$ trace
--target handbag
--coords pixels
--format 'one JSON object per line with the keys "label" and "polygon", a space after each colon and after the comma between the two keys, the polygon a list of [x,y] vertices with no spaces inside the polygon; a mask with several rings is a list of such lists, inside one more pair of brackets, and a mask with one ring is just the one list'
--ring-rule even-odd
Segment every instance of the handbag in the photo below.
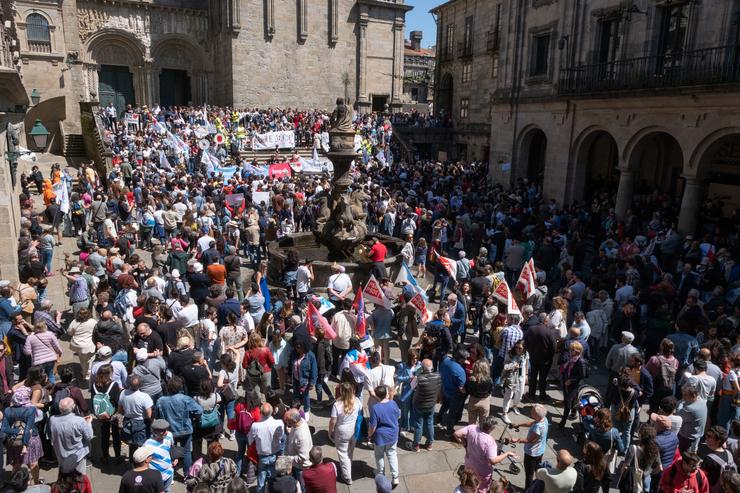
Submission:
{"label": "handbag", "polygon": [[226,383],[220,390],[220,394],[223,402],[230,402],[236,400],[236,396],[230,384]]}
{"label": "handbag", "polygon": [[637,455],[638,451],[636,446],[632,444],[632,460],[629,466],[624,467],[618,483],[618,487],[621,493],[642,493],[644,486],[643,477],[644,479],[644,471],[639,467],[639,463]]}
{"label": "handbag", "polygon": [[610,448],[605,457],[610,474],[614,474],[616,470],[617,458],[618,460],[617,454],[617,450],[614,446],[613,441],[613,437],[610,433]]}

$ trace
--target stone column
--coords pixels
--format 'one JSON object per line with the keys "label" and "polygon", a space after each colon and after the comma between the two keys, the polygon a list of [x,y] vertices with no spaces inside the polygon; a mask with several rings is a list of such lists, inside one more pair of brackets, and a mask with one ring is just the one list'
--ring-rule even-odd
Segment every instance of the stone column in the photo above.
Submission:
{"label": "stone column", "polygon": [[338,0],[330,0],[329,28],[329,40],[330,44],[334,45],[338,42],[339,36],[339,15]]}
{"label": "stone column", "polygon": [[307,0],[298,0],[299,2],[298,30],[298,41],[301,43],[305,42],[308,36],[308,30],[307,7]]}
{"label": "stone column", "polygon": [[368,23],[367,12],[360,15],[358,35],[359,56],[358,63],[358,79],[357,83],[358,91],[358,104],[360,112],[368,112],[370,108],[370,103],[367,92],[366,74],[367,60],[367,43],[366,34]]}
{"label": "stone column", "polygon": [[265,20],[266,36],[271,39],[274,35],[275,31],[274,10],[274,0],[264,0],[265,10]]}
{"label": "stone column", "polygon": [[404,50],[404,33],[403,35],[404,24],[403,19],[397,18],[393,25],[394,52],[393,53],[393,68],[391,92],[391,106],[397,109],[401,107],[402,77]]}
{"label": "stone column", "polygon": [[237,33],[241,30],[240,19],[240,0],[229,0],[229,27],[232,33]]}
{"label": "stone column", "polygon": [[634,173],[628,169],[620,169],[620,177],[616,200],[615,213],[619,219],[623,219],[631,206],[634,186]]}
{"label": "stone column", "polygon": [[678,231],[684,234],[694,234],[697,228],[699,210],[703,196],[701,182],[697,177],[685,177],[685,184],[678,223]]}

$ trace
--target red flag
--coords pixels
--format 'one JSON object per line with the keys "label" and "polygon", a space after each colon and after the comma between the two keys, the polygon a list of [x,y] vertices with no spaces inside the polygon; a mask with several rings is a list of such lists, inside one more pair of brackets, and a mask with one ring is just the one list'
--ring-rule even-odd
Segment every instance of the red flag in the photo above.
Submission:
{"label": "red flag", "polygon": [[521,314],[508,286],[507,282],[503,279],[494,291],[493,296],[503,303],[507,304],[507,313],[512,314],[521,315]]}
{"label": "red flag", "polygon": [[530,298],[534,293],[536,289],[536,285],[534,263],[531,257],[524,265],[517,282],[517,286],[524,295],[525,300]]}
{"label": "red flag", "polygon": [[308,303],[307,322],[307,327],[310,335],[315,336],[316,322],[322,329],[324,334],[324,338],[331,340],[336,338],[336,334],[326,318],[322,315],[314,305],[312,301]]}
{"label": "red flag", "polygon": [[452,278],[456,280],[457,268],[457,263],[453,259],[445,257],[441,255],[438,255],[437,259],[443,266],[447,271]]}
{"label": "red flag", "polygon": [[361,285],[358,290],[353,303],[353,307],[357,313],[356,332],[359,338],[364,338],[366,334],[366,328],[365,309],[362,289]]}

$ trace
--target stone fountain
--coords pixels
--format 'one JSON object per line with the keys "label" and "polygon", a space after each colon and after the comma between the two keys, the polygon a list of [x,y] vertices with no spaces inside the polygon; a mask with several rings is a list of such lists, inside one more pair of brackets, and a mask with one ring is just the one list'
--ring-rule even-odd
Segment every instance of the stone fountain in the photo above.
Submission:
{"label": "stone fountain", "polygon": [[[287,248],[296,248],[301,258],[312,259],[315,279],[313,285],[319,288],[325,286],[331,272],[330,267],[334,261],[340,263],[352,278],[354,283],[363,282],[369,278],[369,263],[358,246],[369,237],[362,201],[370,198],[359,189],[349,191],[353,181],[350,171],[352,163],[358,156],[354,149],[355,133],[352,122],[352,110],[342,98],[338,98],[336,107],[332,114],[331,121],[329,157],[333,164],[334,172],[331,182],[331,192],[320,198],[321,207],[313,233],[297,233],[270,244],[270,259],[268,273],[271,282],[277,284],[281,283],[282,266]],[[403,243],[400,239],[374,233],[387,247],[389,252],[386,261],[386,270],[395,274],[400,266],[400,253]]]}

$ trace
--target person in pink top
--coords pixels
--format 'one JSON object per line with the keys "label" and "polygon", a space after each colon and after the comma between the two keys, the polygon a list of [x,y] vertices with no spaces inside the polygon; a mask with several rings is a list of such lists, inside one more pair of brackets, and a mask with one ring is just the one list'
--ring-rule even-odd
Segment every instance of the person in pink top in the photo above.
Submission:
{"label": "person in pink top", "polygon": [[47,375],[51,384],[55,383],[54,370],[55,363],[62,354],[62,349],[55,334],[47,329],[47,325],[43,322],[39,322],[33,325],[33,333],[29,335],[26,339],[23,349],[24,354],[32,356],[32,366],[42,366]]}
{"label": "person in pink top", "polygon": [[495,425],[495,419],[492,415],[481,419],[479,424],[471,424],[455,432],[454,436],[456,441],[464,444],[466,451],[464,464],[466,468],[472,470],[479,480],[478,493],[485,493],[489,491],[493,471],[492,466],[497,464],[509,457],[517,458],[516,453],[509,451],[498,455],[496,440],[490,434]]}

